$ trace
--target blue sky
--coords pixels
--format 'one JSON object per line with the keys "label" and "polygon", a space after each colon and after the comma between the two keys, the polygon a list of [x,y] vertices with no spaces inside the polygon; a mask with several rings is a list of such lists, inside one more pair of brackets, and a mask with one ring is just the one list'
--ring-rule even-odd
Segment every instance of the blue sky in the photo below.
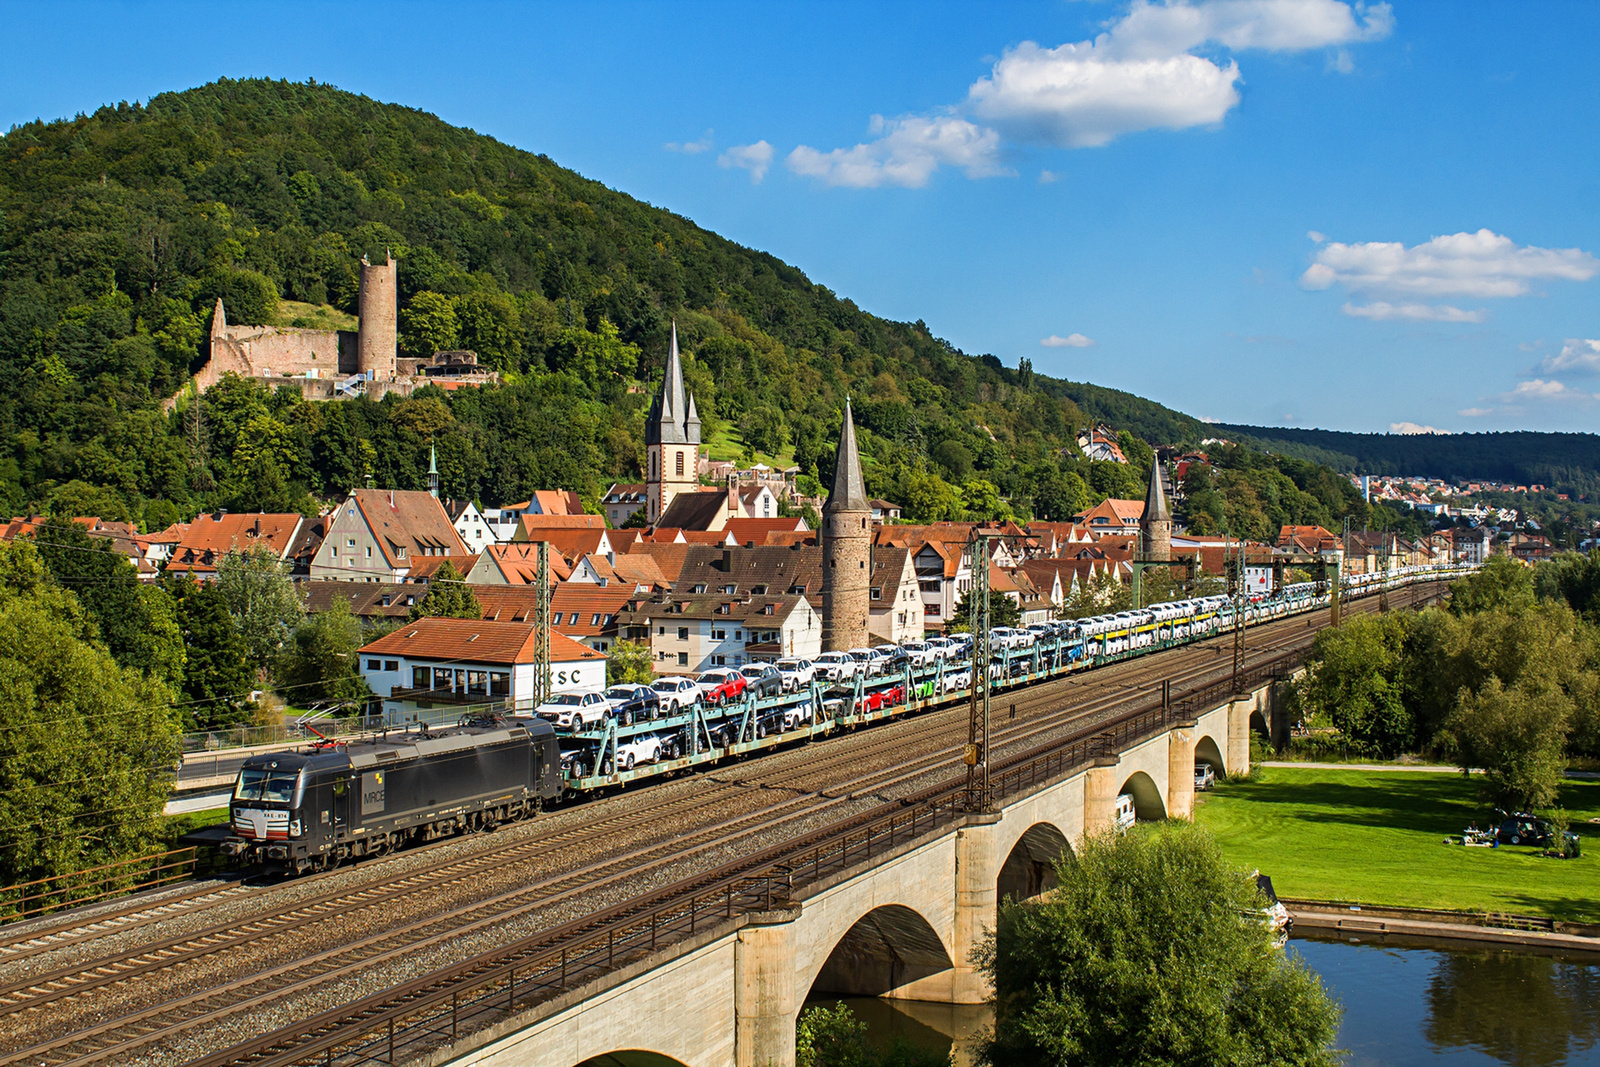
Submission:
{"label": "blue sky", "polygon": [[416,107],[530,150],[789,262],[866,309],[894,319],[921,320],[966,351],[1135,392],[1198,416],[1235,422],[1354,429],[1600,429],[1600,97],[1592,73],[1600,4],[1301,0],[1195,0],[1165,4],[1060,1],[1010,4],[180,4],[0,4],[0,128],[232,76],[311,78]]}

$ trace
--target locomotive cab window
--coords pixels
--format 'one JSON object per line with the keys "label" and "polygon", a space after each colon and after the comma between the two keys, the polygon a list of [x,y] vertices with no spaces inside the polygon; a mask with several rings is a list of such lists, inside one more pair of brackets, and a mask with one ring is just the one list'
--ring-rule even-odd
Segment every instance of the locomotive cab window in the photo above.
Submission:
{"label": "locomotive cab window", "polygon": [[234,795],[235,799],[289,804],[294,795],[300,775],[299,769],[281,770],[249,767],[242,769]]}

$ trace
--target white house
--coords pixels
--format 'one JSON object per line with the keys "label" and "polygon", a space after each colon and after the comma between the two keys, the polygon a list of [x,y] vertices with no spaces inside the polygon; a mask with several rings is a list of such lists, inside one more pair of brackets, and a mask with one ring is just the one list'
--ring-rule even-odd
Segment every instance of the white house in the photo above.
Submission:
{"label": "white house", "polygon": [[752,596],[748,597],[708,595],[642,604],[638,610],[623,613],[619,620],[621,635],[630,640],[649,640],[655,669],[659,673],[699,672],[716,667],[733,667],[790,656],[813,658],[821,653],[821,618],[804,595]]}
{"label": "white house", "polygon": [[[358,650],[360,673],[382,702],[386,723],[417,721],[439,724],[455,722],[461,715],[477,711],[530,711],[535,705],[536,666],[535,627],[532,623],[428,617],[409,622]],[[550,687],[552,692],[603,689],[606,685],[606,656],[552,630],[550,637]]]}
{"label": "white house", "polygon": [[338,580],[386,583],[402,582],[420,561],[438,556],[449,557],[464,564],[469,552],[439,500],[425,491],[357,489],[329,516],[327,532],[310,565],[310,578],[317,580]]}
{"label": "white house", "polygon": [[[445,510],[470,555],[480,555],[486,546],[501,543],[497,527],[493,526],[471,500],[450,499],[443,502]],[[513,521],[512,532],[516,528]]]}

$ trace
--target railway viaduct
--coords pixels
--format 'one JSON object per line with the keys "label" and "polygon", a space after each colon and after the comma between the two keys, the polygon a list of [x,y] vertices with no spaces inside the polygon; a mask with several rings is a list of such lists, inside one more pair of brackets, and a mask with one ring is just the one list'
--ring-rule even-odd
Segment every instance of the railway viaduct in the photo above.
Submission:
{"label": "railway viaduct", "polygon": [[1085,834],[1113,824],[1119,794],[1131,794],[1139,819],[1189,818],[1193,807],[1193,766],[1198,758],[1231,775],[1249,771],[1249,723],[1256,714],[1270,721],[1275,682],[1268,681],[1191,717],[1178,718],[1118,749],[1021,785],[980,813],[965,814],[809,883],[780,905],[739,915],[558,996],[535,1005],[415,1062],[456,1067],[761,1067],[792,1067],[797,1015],[809,992],[880,996],[941,1004],[981,1004],[990,992],[969,956],[996,920],[999,900],[1035,896],[1052,882],[1051,862]]}

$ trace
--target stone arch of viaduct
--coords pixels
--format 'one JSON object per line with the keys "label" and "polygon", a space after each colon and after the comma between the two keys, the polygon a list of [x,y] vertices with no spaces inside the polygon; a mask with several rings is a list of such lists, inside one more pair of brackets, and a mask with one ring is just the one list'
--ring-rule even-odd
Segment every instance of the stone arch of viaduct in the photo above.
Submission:
{"label": "stone arch of viaduct", "polygon": [[795,1018],[811,990],[953,1004],[981,1004],[990,992],[970,956],[994,924],[1002,895],[1028,896],[1049,885],[1049,864],[1061,849],[1114,822],[1118,795],[1130,791],[1140,818],[1190,818],[1193,808],[1193,768],[1197,757],[1212,764],[1219,775],[1249,771],[1249,717],[1264,710],[1270,685],[1139,743],[1119,754],[1006,800],[997,811],[968,817],[937,836],[913,842],[807,888],[801,900],[779,911],[744,917],[563,998],[534,1007],[476,1038],[476,1048],[434,1057],[432,1062],[489,1067],[666,1067],[793,1067]]}

